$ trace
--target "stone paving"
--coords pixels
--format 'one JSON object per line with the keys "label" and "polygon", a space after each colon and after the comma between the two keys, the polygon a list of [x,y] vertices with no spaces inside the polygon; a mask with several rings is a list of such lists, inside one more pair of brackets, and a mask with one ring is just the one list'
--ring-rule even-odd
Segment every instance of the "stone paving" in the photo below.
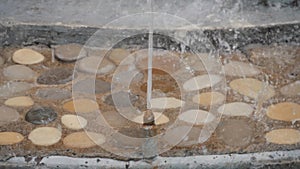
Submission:
{"label": "stone paving", "polygon": [[[122,158],[111,153],[102,146],[118,150],[120,145],[133,147],[137,144],[119,138],[112,141],[110,136],[119,132],[134,138],[148,137],[144,130],[143,121],[143,112],[146,108],[146,90],[147,68],[145,64],[146,52],[133,49],[112,49],[108,51],[99,49],[98,53],[108,53],[100,64],[96,52],[90,52],[88,48],[75,44],[58,45],[54,50],[54,59],[50,48],[42,46],[18,47],[6,47],[2,49],[0,60],[1,81],[0,86],[0,156],[3,160],[13,156],[45,156],[52,154],[74,156],[96,156]],[[168,143],[175,146],[170,150],[165,152],[161,156],[181,156],[203,154],[213,154],[257,152],[276,150],[299,149],[300,141],[300,98],[300,80],[298,72],[300,63],[300,46],[274,45],[266,46],[248,45],[243,51],[219,56],[219,60],[206,62],[202,66],[200,60],[192,60],[198,57],[204,60],[209,60],[208,54],[203,53],[195,58],[193,53],[184,53],[155,50],[154,56],[153,83],[153,98],[151,102],[154,113],[157,130],[155,134],[161,134],[163,139],[162,143]],[[199,139],[201,131],[218,119],[218,124],[206,141]],[[121,73],[132,71],[137,72],[126,90],[119,86],[127,76]],[[115,132],[108,131],[101,127],[104,123],[110,125]],[[180,142],[173,142],[175,136],[184,132]],[[223,69],[212,69],[216,64],[221,64]],[[192,77],[182,75],[192,72]],[[132,110],[139,110],[140,114],[136,114]],[[114,84],[115,75],[118,83]],[[186,133],[190,125],[191,131]],[[188,68],[183,62],[189,63]]]}

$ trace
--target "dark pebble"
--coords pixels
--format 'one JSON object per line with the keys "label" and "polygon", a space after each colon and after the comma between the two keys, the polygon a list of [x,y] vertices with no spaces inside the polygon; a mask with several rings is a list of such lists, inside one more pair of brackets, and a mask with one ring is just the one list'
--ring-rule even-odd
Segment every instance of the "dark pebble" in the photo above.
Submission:
{"label": "dark pebble", "polygon": [[25,120],[33,124],[37,124],[38,125],[43,124],[47,124],[53,121],[57,118],[57,114],[52,108],[46,107],[42,107],[40,108],[34,108],[28,111],[25,117]]}
{"label": "dark pebble", "polygon": [[55,85],[64,84],[72,80],[73,75],[73,71],[72,69],[64,68],[53,68],[55,69],[51,69],[43,73],[38,77],[37,82],[37,83],[41,84],[50,85]]}

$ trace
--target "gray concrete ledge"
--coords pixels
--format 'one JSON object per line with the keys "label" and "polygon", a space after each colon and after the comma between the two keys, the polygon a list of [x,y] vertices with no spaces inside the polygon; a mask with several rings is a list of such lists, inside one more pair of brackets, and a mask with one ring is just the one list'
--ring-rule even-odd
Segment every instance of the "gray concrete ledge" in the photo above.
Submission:
{"label": "gray concrete ledge", "polygon": [[12,158],[5,162],[0,162],[0,167],[15,168],[65,168],[67,169],[72,168],[99,168],[103,169],[108,168],[135,168],[139,169],[146,168],[153,168],[157,167],[162,169],[167,168],[181,169],[190,168],[203,168],[210,169],[233,168],[300,168],[300,150],[293,150],[289,151],[280,151],[256,153],[244,154],[213,155],[196,156],[184,157],[163,157],[159,156],[151,160],[129,161],[120,161],[112,159],[96,158],[77,158],[62,156],[51,156],[42,158],[37,164],[36,158],[32,158],[32,161],[26,162],[24,157],[16,157]]}

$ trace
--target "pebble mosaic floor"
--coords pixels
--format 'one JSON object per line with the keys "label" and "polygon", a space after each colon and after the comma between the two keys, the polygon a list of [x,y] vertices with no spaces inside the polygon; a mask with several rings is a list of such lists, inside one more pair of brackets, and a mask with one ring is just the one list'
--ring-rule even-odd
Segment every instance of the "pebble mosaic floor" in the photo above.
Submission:
{"label": "pebble mosaic floor", "polygon": [[[193,126],[187,136],[178,144],[170,150],[162,154],[162,156],[181,156],[201,154],[220,154],[236,152],[240,153],[298,149],[300,145],[300,78],[300,46],[282,45],[275,45],[265,46],[253,44],[230,54],[221,54],[219,62],[222,66],[225,74],[220,73],[215,62],[209,59],[208,54],[202,53],[200,57],[204,62],[195,62],[195,55],[191,53],[180,53],[155,50],[153,65],[164,70],[153,69],[153,98],[151,102],[153,108],[158,110],[165,109],[155,113],[155,123],[159,128],[158,133],[163,133],[165,128],[171,125],[175,120],[179,120],[179,125],[173,128],[163,136],[166,142],[172,142],[174,136],[188,128],[188,124]],[[107,135],[100,127],[100,132],[90,131],[92,120],[98,118],[95,111],[100,109],[105,121],[119,132],[132,137],[145,137],[142,127],[143,115],[133,116],[131,121],[120,115],[116,109],[112,93],[112,79],[116,78],[121,81],[128,78],[127,71],[132,70],[137,70],[129,86],[130,91],[129,98],[122,90],[113,95],[119,100],[118,106],[125,111],[131,111],[127,99],[136,109],[145,110],[147,85],[146,81],[147,52],[133,49],[111,49],[99,66],[97,54],[107,52],[103,50],[88,49],[76,44],[67,44],[50,48],[43,46],[32,46],[24,48],[14,47],[4,47],[0,53],[0,156],[2,160],[15,156],[26,156],[24,157],[54,155],[116,157],[100,147],[104,144],[109,144],[116,149],[122,143],[122,139],[107,143]],[[199,144],[199,135],[203,127],[220,117],[220,122],[207,141]],[[185,91],[190,98],[184,101],[180,91]],[[194,76],[187,79],[185,75],[187,69],[192,72]],[[177,83],[173,75],[177,75],[182,78],[182,83]],[[184,104],[190,105],[188,109],[180,111]],[[224,90],[219,90],[223,80],[225,84]],[[210,108],[216,108],[217,114],[211,113]],[[75,91],[76,99],[72,98],[72,87]],[[91,84],[95,84],[95,90],[91,92]],[[73,74],[74,66],[79,71]],[[96,101],[92,100],[90,96],[96,96]],[[118,71],[117,77],[112,76]]]}

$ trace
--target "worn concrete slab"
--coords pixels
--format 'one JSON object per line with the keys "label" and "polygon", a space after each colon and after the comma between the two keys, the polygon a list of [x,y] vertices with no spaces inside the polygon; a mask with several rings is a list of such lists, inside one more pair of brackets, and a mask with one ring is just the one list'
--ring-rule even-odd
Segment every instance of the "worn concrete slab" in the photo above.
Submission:
{"label": "worn concrete slab", "polygon": [[294,150],[290,151],[282,151],[268,152],[244,154],[216,155],[209,155],[185,157],[163,157],[159,156],[153,159],[148,160],[132,161],[121,161],[112,159],[100,158],[77,158],[62,156],[55,156],[45,157],[39,160],[35,158],[28,162],[25,161],[25,158],[21,157],[16,157],[12,158],[5,162],[0,162],[0,167],[21,168],[29,168],[33,167],[38,168],[79,168],[77,169],[84,168],[131,168],[133,169],[136,168],[140,169],[145,168],[162,168],[160,169],[169,168],[180,169],[197,168],[199,167],[207,169],[236,168],[286,168],[298,168],[300,165],[300,150]]}

